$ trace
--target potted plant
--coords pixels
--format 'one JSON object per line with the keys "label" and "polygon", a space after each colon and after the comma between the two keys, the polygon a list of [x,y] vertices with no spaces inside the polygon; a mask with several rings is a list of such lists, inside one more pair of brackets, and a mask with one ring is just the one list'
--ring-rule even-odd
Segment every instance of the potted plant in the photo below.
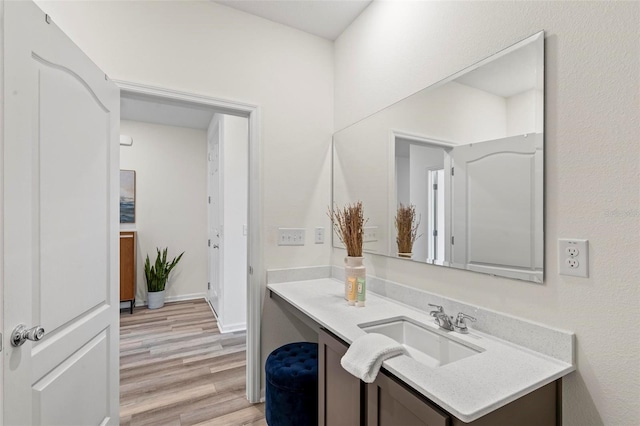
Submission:
{"label": "potted plant", "polygon": [[420,222],[419,218],[416,222],[416,213],[414,204],[406,206],[401,203],[395,218],[395,225],[397,232],[397,236],[396,240],[398,248],[398,257],[411,258],[413,245],[420,236],[417,233]]}
{"label": "potted plant", "polygon": [[353,204],[348,204],[341,209],[337,207],[333,210],[329,210],[328,214],[331,220],[335,232],[347,250],[347,256],[345,259],[345,298],[351,302],[349,298],[349,289],[353,288],[353,284],[349,285],[350,280],[357,280],[357,278],[365,278],[366,274],[365,268],[363,265],[363,229],[366,222],[364,218],[362,202],[359,201]]}
{"label": "potted plant", "polygon": [[175,267],[182,257],[184,252],[169,262],[167,262],[167,255],[168,247],[161,252],[157,247],[157,256],[154,264],[150,263],[149,255],[147,255],[144,267],[145,277],[148,291],[147,304],[149,309],[156,309],[164,306],[164,301],[165,289],[171,270]]}

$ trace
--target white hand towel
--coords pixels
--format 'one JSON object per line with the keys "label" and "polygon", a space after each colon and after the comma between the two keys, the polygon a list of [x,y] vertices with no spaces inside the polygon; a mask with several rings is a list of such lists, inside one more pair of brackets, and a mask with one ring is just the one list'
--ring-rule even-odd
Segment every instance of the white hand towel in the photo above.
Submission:
{"label": "white hand towel", "polygon": [[400,344],[394,340],[384,335],[376,333],[369,333],[364,336],[357,338],[351,345],[341,360],[342,367],[347,371],[367,383],[372,383],[375,379],[384,360],[401,354],[406,353],[405,348]]}

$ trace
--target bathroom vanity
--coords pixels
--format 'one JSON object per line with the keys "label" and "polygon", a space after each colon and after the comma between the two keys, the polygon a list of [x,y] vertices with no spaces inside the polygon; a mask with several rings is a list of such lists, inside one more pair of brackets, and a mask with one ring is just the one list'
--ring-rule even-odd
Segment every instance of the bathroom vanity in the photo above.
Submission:
{"label": "bathroom vanity", "polygon": [[[469,334],[441,330],[428,313],[429,307],[420,310],[372,293],[368,294],[366,308],[349,307],[343,298],[343,283],[332,279],[312,280],[269,284],[270,297],[318,332],[319,356],[319,424],[324,425],[396,425],[400,424],[433,425],[560,425],[561,378],[576,369],[573,363],[573,337],[571,333],[550,329],[553,338],[547,340],[551,346],[557,339],[563,349],[548,348],[542,353],[469,327]],[[350,343],[367,332],[381,332],[404,344],[409,353],[386,360],[374,383],[366,384],[344,370],[339,363]],[[523,332],[532,334],[532,340],[536,340],[535,332],[524,323]],[[399,324],[412,329],[398,334]],[[490,320],[500,324],[500,313],[494,313],[497,317]],[[544,332],[543,326],[532,323],[531,327],[538,327]],[[477,325],[490,321],[482,317]],[[511,321],[505,317],[505,325]]]}
{"label": "bathroom vanity", "polygon": [[470,424],[476,426],[514,425],[525,426],[561,425],[559,401],[561,381],[557,380],[542,387],[470,423],[466,423],[442,409],[383,368],[373,383],[366,384],[343,369],[339,361],[348,349],[348,344],[322,328],[319,333],[318,345],[319,361],[319,424],[328,426],[343,425],[391,426],[404,425],[447,426]]}

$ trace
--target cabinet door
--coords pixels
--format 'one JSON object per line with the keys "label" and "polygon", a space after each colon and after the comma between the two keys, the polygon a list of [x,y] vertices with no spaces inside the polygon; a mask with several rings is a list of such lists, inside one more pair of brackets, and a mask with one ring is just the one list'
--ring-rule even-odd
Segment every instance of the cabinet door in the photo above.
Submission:
{"label": "cabinet door", "polygon": [[135,299],[135,232],[120,232],[120,301],[129,301]]}
{"label": "cabinet door", "polygon": [[324,330],[320,330],[319,337],[319,426],[356,426],[364,424],[364,391],[364,384],[356,377],[347,372],[340,364],[340,360],[347,350],[348,346]]}
{"label": "cabinet door", "polygon": [[374,382],[367,386],[367,426],[446,426],[450,425],[450,419],[448,415],[424,399],[419,397],[409,390],[399,384],[381,371]]}

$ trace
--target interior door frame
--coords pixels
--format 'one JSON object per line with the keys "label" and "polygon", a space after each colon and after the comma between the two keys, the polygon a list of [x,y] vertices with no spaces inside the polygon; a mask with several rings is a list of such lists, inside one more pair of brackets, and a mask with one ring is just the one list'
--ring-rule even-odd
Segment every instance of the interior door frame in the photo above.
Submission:
{"label": "interior door frame", "polygon": [[247,399],[252,403],[260,402],[261,364],[260,336],[261,324],[261,302],[262,286],[260,280],[262,273],[262,250],[261,245],[262,223],[262,206],[261,202],[262,186],[262,169],[260,135],[260,108],[256,105],[243,102],[233,101],[132,82],[117,80],[113,80],[120,89],[122,94],[144,95],[154,97],[158,99],[206,107],[223,114],[247,117],[249,121],[249,173],[248,180],[247,281],[247,353],[246,385]]}

